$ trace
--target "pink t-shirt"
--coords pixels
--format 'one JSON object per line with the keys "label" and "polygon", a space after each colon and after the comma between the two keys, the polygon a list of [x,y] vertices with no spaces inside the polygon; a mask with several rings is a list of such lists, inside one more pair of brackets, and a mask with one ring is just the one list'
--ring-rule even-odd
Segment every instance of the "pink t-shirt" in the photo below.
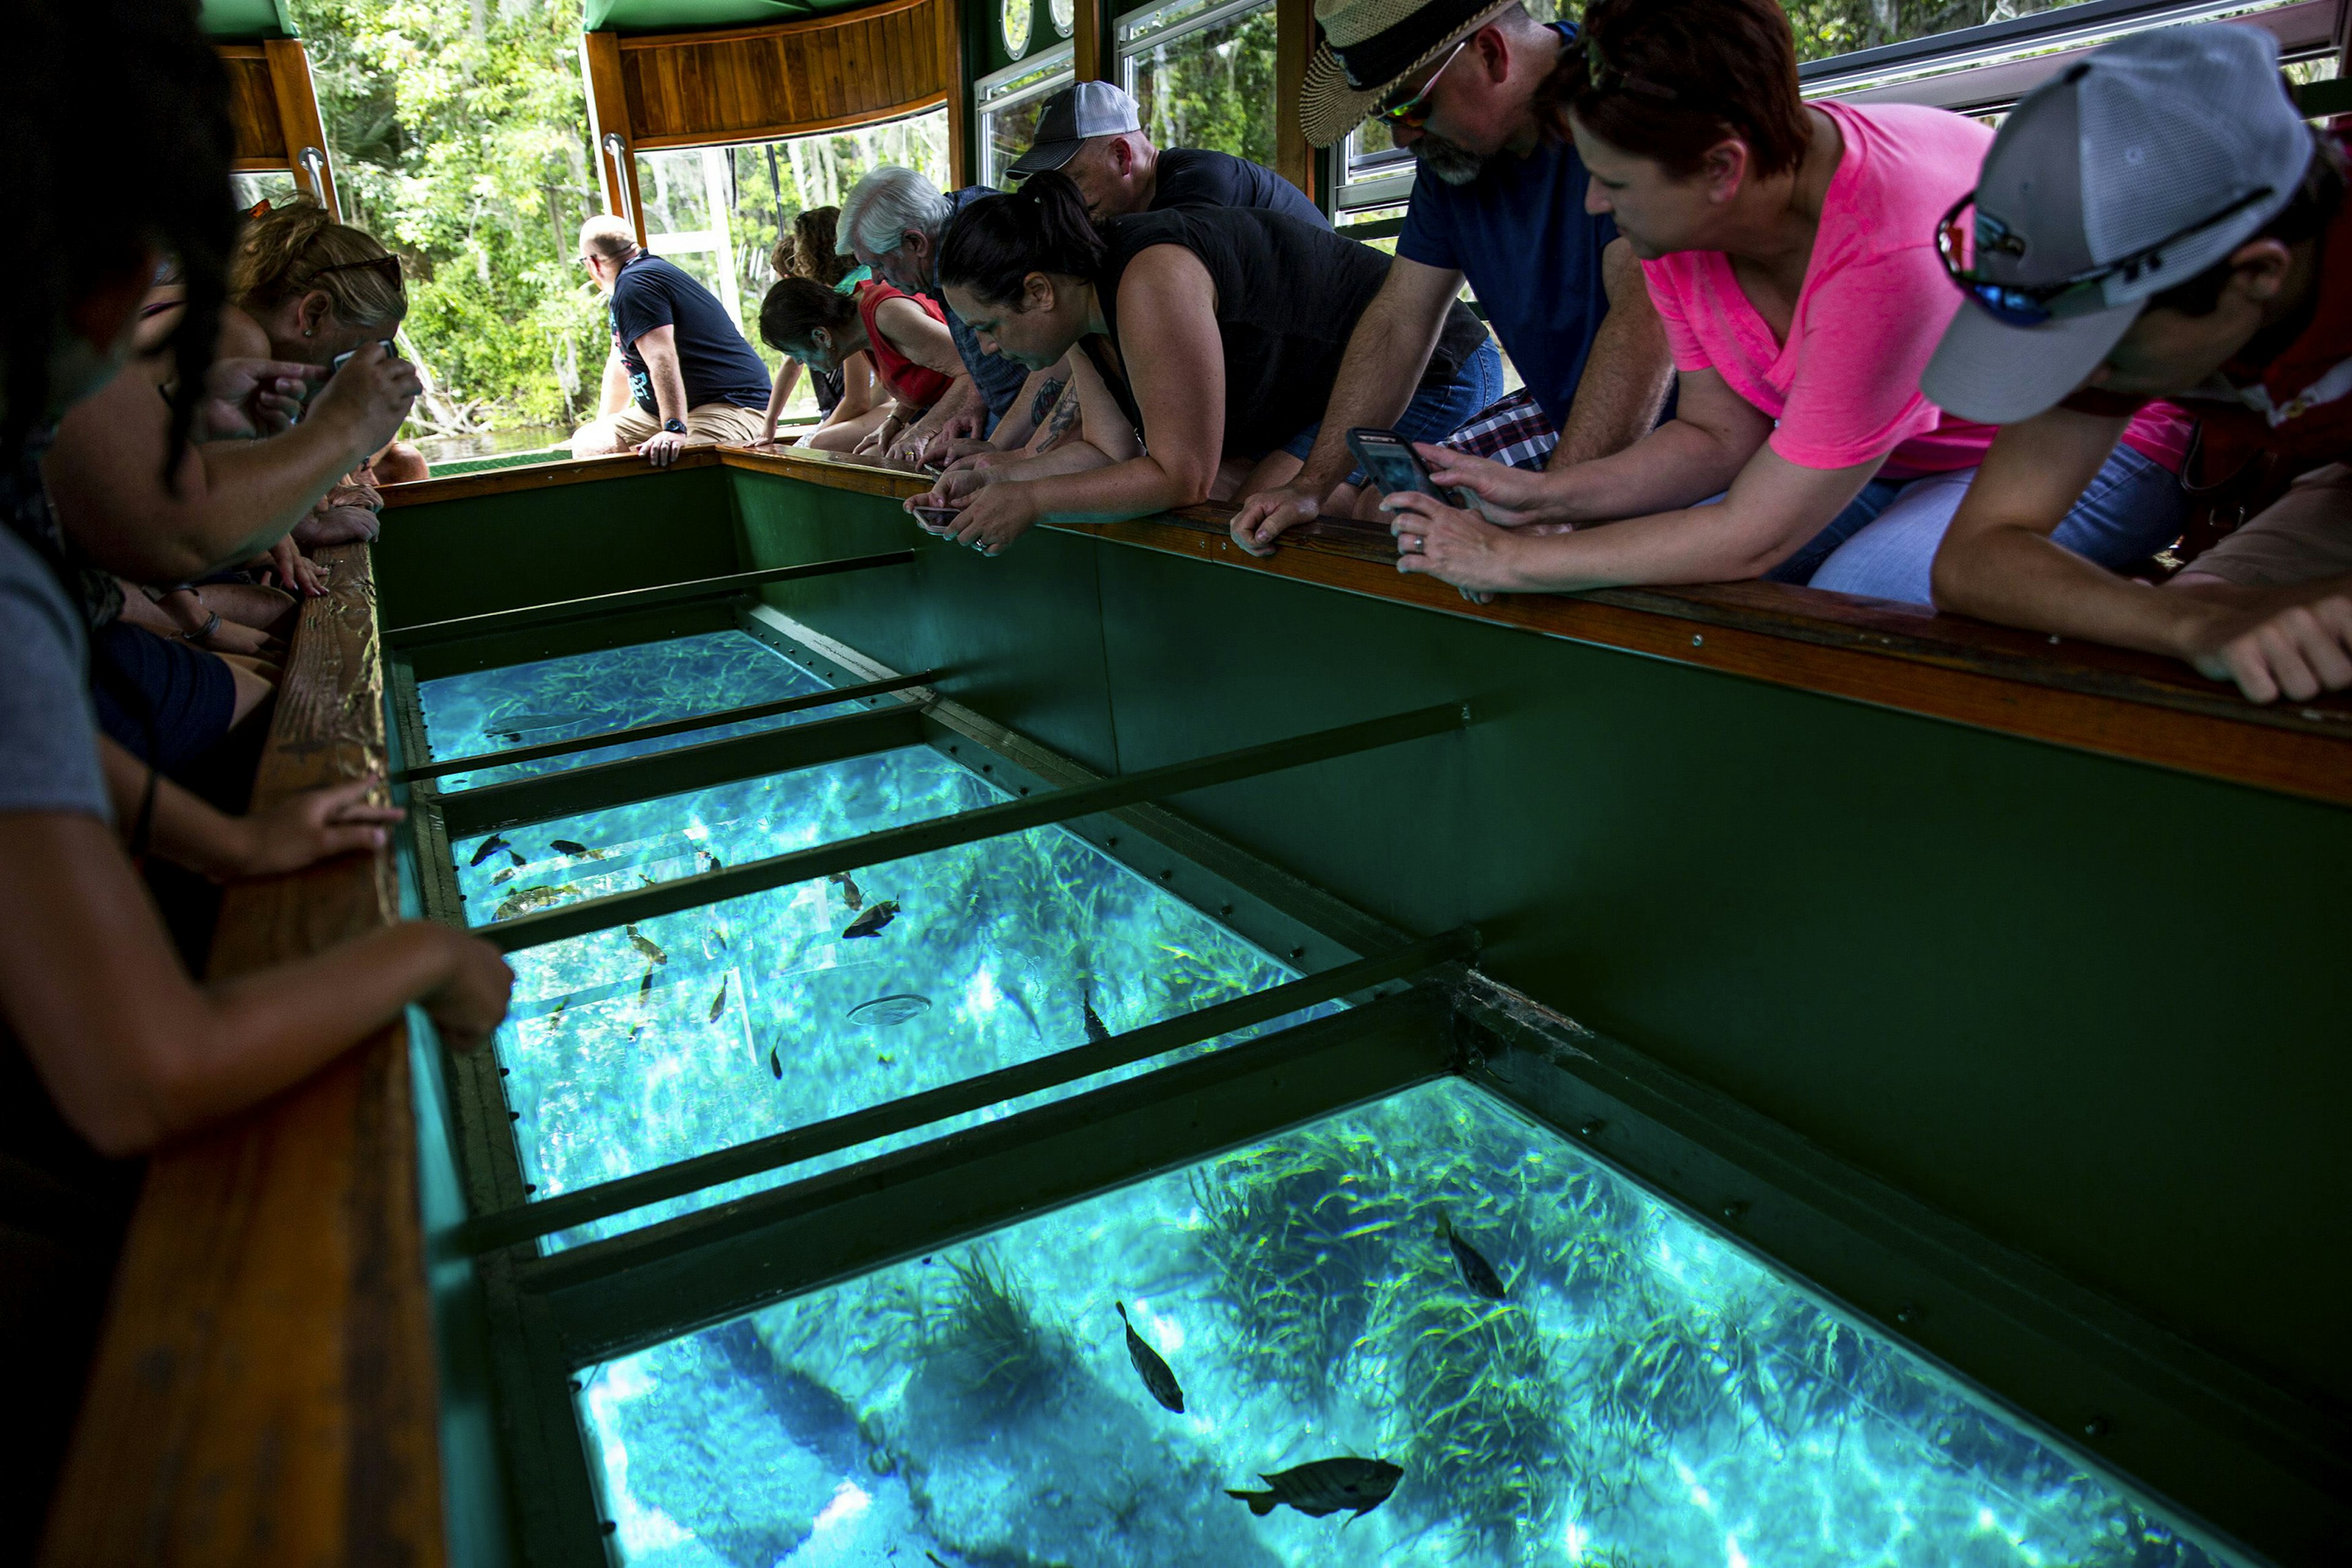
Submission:
{"label": "pink t-shirt", "polygon": [[[1745,295],[1726,253],[1687,250],[1642,264],[1679,371],[1714,368],[1738,395],[1778,422],[1769,447],[1790,463],[1818,469],[1843,468],[1886,456],[1879,477],[1897,480],[1977,465],[1994,437],[1996,427],[1958,418],[1927,401],[1919,377],[1963,299],[1946,276],[1934,242],[1937,222],[1972,184],[1994,132],[1974,120],[1922,106],[1818,103],[1842,131],[1844,153],[1824,196],[1818,232],[1784,344]],[[2152,404],[2133,421],[2125,441],[2177,472],[2185,455],[2189,421],[2170,405]]]}

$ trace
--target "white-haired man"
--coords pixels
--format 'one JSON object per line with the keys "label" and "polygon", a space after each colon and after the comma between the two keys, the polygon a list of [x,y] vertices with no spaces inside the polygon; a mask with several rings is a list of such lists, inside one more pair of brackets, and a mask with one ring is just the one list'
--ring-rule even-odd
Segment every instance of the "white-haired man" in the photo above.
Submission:
{"label": "white-haired man", "polygon": [[574,434],[570,447],[577,458],[636,450],[657,467],[667,467],[687,445],[755,445],[760,439],[771,385],[765,367],[716,298],[683,269],[638,247],[632,226],[615,216],[599,216],[582,225],[579,259],[606,299],[613,343],[604,374],[598,416]]}
{"label": "white-haired man", "polygon": [[1034,378],[1041,387],[1047,373],[1032,374],[1013,361],[983,350],[971,328],[946,303],[935,276],[940,241],[957,213],[972,201],[1000,194],[989,186],[972,186],[944,195],[921,174],[903,166],[887,165],[868,174],[843,198],[837,226],[839,249],[874,270],[884,280],[908,292],[926,295],[939,304],[969,375],[956,391],[940,399],[917,423],[901,429],[887,423],[881,448],[892,460],[911,462],[946,454],[950,444],[964,437],[992,437],[999,445],[1019,445],[1029,435],[1034,398],[1022,395]]}

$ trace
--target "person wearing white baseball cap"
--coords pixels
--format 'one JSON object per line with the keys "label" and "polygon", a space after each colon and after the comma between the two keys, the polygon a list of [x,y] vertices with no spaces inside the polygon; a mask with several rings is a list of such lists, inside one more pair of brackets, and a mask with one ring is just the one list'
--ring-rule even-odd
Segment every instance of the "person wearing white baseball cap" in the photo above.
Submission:
{"label": "person wearing white baseball cap", "polygon": [[1158,148],[1144,131],[1136,100],[1115,83],[1085,80],[1048,99],[1039,112],[1032,146],[1009,170],[1017,178],[1056,169],[1076,183],[1097,220],[1181,207],[1255,207],[1280,212],[1321,227],[1331,226],[1322,212],[1296,186],[1263,165],[1218,151],[1192,148]]}
{"label": "person wearing white baseball cap", "polygon": [[[1975,191],[1948,215],[1939,239],[1948,269],[1967,298],[1922,378],[1927,395],[1954,413],[2004,426],[1933,563],[1936,604],[2007,624],[2181,658],[2260,702],[2352,687],[2352,208],[2345,201],[2345,142],[2310,129],[2284,93],[2272,36],[2251,26],[2214,24],[2151,31],[2101,48],[2021,101],[1995,139]],[[2218,482],[2267,454],[2285,493],[2159,588],[2101,571],[2047,541],[2057,513],[2105,459],[2132,412],[2160,394],[2200,416],[2202,475]]]}

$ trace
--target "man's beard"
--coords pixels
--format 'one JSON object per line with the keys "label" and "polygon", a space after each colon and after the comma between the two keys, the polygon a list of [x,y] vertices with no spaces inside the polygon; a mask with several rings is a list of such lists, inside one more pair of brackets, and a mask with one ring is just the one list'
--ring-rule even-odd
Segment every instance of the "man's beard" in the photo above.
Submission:
{"label": "man's beard", "polygon": [[1474,182],[1484,170],[1486,159],[1453,142],[1424,130],[1412,144],[1412,154],[1418,163],[1443,182],[1458,185]]}

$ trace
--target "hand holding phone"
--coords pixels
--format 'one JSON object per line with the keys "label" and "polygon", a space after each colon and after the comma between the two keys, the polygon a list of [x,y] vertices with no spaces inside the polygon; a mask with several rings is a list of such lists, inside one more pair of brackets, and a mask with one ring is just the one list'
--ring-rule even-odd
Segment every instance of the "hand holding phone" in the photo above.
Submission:
{"label": "hand holding phone", "polygon": [[[331,361],[329,370],[330,375],[341,371],[346,363],[353,357],[358,351],[352,350],[335,356]],[[394,339],[377,340],[388,358],[399,358],[400,354]]]}
{"label": "hand holding phone", "polygon": [[950,506],[925,503],[918,498],[906,502],[906,510],[929,530],[937,532],[955,526],[960,514],[960,510]]}
{"label": "hand holding phone", "polygon": [[1443,490],[1431,480],[1426,467],[1407,440],[1391,428],[1355,427],[1347,432],[1346,443],[1381,495],[1408,491],[1431,495],[1457,507],[1475,510],[1477,502],[1460,489]]}

